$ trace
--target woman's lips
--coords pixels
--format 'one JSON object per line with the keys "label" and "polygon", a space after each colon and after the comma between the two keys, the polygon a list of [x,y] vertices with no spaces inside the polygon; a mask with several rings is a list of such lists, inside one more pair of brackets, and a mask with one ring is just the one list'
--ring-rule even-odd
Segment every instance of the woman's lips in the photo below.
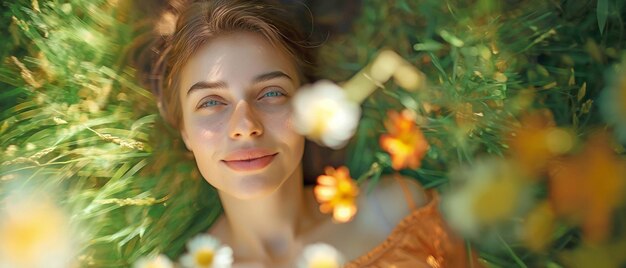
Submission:
{"label": "woman's lips", "polygon": [[270,164],[278,153],[272,153],[265,150],[259,149],[253,149],[251,150],[243,150],[234,152],[230,154],[224,159],[222,161],[230,168],[236,171],[252,171],[264,168]]}

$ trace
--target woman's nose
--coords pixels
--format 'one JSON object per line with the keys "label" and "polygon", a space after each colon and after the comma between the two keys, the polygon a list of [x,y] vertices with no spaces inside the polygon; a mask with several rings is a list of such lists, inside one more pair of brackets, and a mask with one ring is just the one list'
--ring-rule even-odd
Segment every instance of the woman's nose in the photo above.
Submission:
{"label": "woman's nose", "polygon": [[255,112],[246,101],[241,101],[237,103],[229,124],[229,134],[230,138],[234,139],[238,139],[250,137],[257,137],[263,135],[263,125],[261,121]]}

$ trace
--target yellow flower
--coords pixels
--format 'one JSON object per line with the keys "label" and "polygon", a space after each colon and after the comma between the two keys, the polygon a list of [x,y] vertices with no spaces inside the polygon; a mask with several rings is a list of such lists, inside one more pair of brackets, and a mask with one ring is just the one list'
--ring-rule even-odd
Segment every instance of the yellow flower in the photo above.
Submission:
{"label": "yellow flower", "polygon": [[392,167],[397,170],[408,168],[416,169],[420,167],[422,159],[428,150],[429,146],[423,134],[416,124],[413,116],[407,109],[400,113],[393,111],[388,111],[388,119],[384,123],[387,130],[388,134],[383,134],[380,138],[380,146],[391,155],[392,161]]}
{"label": "yellow flower", "polygon": [[0,208],[0,267],[70,267],[75,254],[70,232],[69,219],[63,212],[48,199],[38,195],[36,200],[33,196],[23,197],[24,193],[9,197],[1,202],[5,204],[5,208]]}
{"label": "yellow flower", "polygon": [[598,245],[592,244],[587,244],[583,243],[582,245],[571,250],[562,250],[558,256],[563,266],[560,267],[572,267],[576,268],[589,267],[622,267],[626,260],[625,256],[623,252],[626,252],[626,243],[623,244],[624,238],[623,236],[616,239],[616,241],[609,243],[603,243]]}
{"label": "yellow flower", "polygon": [[543,201],[538,205],[529,213],[524,222],[524,227],[522,235],[523,240],[528,247],[532,250],[539,252],[549,245],[553,233],[555,228],[555,223],[556,219],[552,208],[548,201]]}
{"label": "yellow flower", "polygon": [[512,163],[503,159],[491,158],[485,158],[475,162],[471,165],[458,167],[452,170],[450,174],[451,185],[457,186],[443,196],[442,203],[442,209],[451,227],[468,238],[478,238],[482,233],[487,232],[493,227],[502,224],[505,220],[514,217],[526,198],[528,190],[525,178],[521,177],[517,167]]}
{"label": "yellow flower", "polygon": [[356,198],[358,194],[358,188],[350,176],[348,168],[343,166],[336,169],[328,166],[325,170],[326,175],[319,176],[317,180],[318,185],[314,189],[315,197],[320,203],[320,211],[324,213],[328,213],[332,211],[333,215],[333,219],[339,222],[349,222],[357,212],[356,202]]}

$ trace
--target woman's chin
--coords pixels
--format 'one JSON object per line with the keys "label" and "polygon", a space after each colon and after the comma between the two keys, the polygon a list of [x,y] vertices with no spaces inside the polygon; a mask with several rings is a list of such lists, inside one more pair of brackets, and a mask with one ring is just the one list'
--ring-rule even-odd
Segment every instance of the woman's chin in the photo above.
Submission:
{"label": "woman's chin", "polygon": [[261,198],[269,195],[275,192],[281,185],[281,181],[260,174],[258,175],[250,175],[243,177],[237,178],[233,178],[234,183],[228,193],[236,198],[245,200]]}
{"label": "woman's chin", "polygon": [[300,166],[297,166],[292,169],[288,169],[279,162],[274,162],[264,168],[250,172],[233,170],[225,165],[216,168],[212,171],[220,171],[216,173],[206,174],[205,178],[214,178],[206,180],[221,192],[238,199],[246,200],[262,198],[273,194],[282,187],[291,187],[296,185],[302,188],[302,183],[295,183],[287,184],[286,182],[291,178],[295,178],[294,175]]}

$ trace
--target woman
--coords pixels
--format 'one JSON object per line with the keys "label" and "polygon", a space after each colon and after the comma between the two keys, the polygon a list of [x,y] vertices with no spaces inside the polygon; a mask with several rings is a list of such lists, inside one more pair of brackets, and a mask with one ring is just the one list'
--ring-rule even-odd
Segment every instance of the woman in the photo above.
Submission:
{"label": "woman", "polygon": [[324,242],[334,246],[350,261],[346,267],[374,267],[394,264],[398,267],[456,267],[466,265],[462,242],[449,237],[436,210],[436,197],[429,200],[413,180],[384,178],[371,194],[361,194],[358,201],[359,212],[353,220],[344,224],[334,224],[329,216],[321,214],[310,187],[303,187],[303,159],[305,139],[294,130],[290,100],[311,75],[311,61],[305,40],[292,23],[284,10],[264,2],[248,1],[205,1],[182,6],[175,28],[162,55],[163,70],[159,105],[166,120],[179,131],[187,148],[192,152],[202,176],[217,189],[225,212],[208,232],[232,248],[236,265],[255,265],[271,267],[292,267],[305,244]]}

